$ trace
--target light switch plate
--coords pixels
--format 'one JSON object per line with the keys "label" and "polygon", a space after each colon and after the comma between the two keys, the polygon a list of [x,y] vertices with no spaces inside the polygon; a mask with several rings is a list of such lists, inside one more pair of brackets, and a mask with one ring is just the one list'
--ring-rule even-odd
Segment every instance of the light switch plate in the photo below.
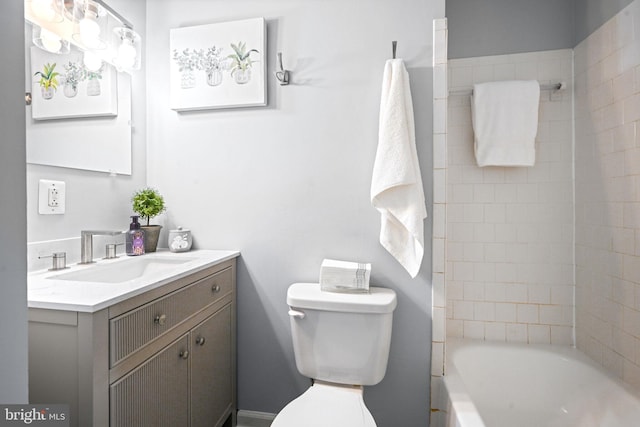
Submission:
{"label": "light switch plate", "polygon": [[47,215],[56,214],[65,214],[65,203],[66,193],[65,182],[61,181],[45,180],[39,180],[39,186],[38,209],[39,214]]}

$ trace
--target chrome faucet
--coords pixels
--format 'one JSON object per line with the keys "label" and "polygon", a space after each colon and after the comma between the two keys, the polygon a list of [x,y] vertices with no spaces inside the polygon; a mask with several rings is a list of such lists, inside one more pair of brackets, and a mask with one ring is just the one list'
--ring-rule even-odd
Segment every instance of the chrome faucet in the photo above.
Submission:
{"label": "chrome faucet", "polygon": [[93,263],[93,243],[92,236],[97,235],[116,236],[122,234],[122,231],[114,230],[81,230],[81,260],[80,264],[86,264]]}

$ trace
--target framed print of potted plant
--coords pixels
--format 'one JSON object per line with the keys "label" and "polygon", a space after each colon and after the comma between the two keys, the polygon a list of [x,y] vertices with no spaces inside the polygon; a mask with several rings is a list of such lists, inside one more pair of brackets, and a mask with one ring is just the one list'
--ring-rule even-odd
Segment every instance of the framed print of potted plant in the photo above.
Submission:
{"label": "framed print of potted plant", "polygon": [[42,97],[44,100],[48,100],[52,99],[57,89],[59,83],[57,78],[60,74],[58,72],[54,71],[57,65],[55,62],[53,63],[48,63],[44,64],[42,71],[36,71],[34,74],[35,77],[39,77],[39,83],[41,90]]}
{"label": "framed print of potted plant", "polygon": [[265,106],[267,98],[266,89],[266,27],[264,17],[243,20],[170,29],[170,82],[171,108],[177,111],[257,106]]}
{"label": "framed print of potted plant", "polygon": [[244,84],[248,83],[251,77],[251,68],[253,63],[258,62],[251,59],[250,57],[252,53],[260,53],[255,49],[246,50],[246,43],[240,41],[237,45],[232,43],[231,46],[234,51],[235,52],[227,57],[232,60],[231,74],[237,84]]}
{"label": "framed print of potted plant", "polygon": [[64,86],[63,91],[64,95],[69,98],[75,97],[77,95],[80,82],[84,81],[86,77],[86,72],[84,68],[81,63],[77,62],[67,61],[69,62],[63,66],[65,71],[62,77]]}
{"label": "framed print of potted plant", "polygon": [[[31,114],[34,120],[67,119],[67,118],[117,116],[118,110],[117,73],[111,65],[106,64],[98,71],[87,70],[83,65],[81,52],[75,51],[62,55],[50,53],[36,47],[32,47],[30,54],[32,74],[35,78],[32,82],[33,92],[37,84],[41,87],[42,96],[32,96]],[[61,94],[55,92],[59,87]]]}

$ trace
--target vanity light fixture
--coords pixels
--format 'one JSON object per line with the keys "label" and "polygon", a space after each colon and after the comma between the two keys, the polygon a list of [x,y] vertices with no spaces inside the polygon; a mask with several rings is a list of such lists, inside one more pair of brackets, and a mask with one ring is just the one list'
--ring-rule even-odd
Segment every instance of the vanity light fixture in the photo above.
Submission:
{"label": "vanity light fixture", "polygon": [[52,53],[65,54],[70,52],[70,45],[68,41],[61,39],[61,37],[51,31],[41,27],[34,25],[32,29],[32,42],[38,47]]}
{"label": "vanity light fixture", "polygon": [[140,46],[140,36],[128,27],[118,27],[113,30],[120,42],[119,46],[117,48],[113,63],[119,71],[139,70],[141,65],[140,56],[141,47]]}
{"label": "vanity light fixture", "polygon": [[93,0],[74,1],[73,12],[71,16],[74,26],[74,31],[72,36],[76,43],[87,50],[101,50],[107,48],[107,43],[103,39],[103,27],[106,23],[105,14],[106,16],[106,10]]}
{"label": "vanity light fixture", "polygon": [[62,54],[69,53],[72,45],[83,53],[83,63],[88,70],[97,71],[105,61],[115,66],[118,71],[132,72],[141,68],[141,40],[130,23],[106,4],[103,0],[24,0],[25,18],[32,26],[32,38],[34,45],[49,52]]}
{"label": "vanity light fixture", "polygon": [[103,63],[102,58],[91,51],[83,51],[83,65],[87,70],[97,72],[102,67]]}
{"label": "vanity light fixture", "polygon": [[63,21],[64,5],[64,0],[28,0],[25,4],[25,8],[28,6],[34,15],[39,19],[46,22],[56,22],[58,23]]}

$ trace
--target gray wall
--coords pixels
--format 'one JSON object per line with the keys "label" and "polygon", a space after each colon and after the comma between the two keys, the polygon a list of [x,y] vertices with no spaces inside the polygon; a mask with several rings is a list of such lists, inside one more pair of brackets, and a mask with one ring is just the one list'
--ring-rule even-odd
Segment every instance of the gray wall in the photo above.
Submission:
{"label": "gray wall", "polygon": [[630,4],[634,0],[575,0],[575,41],[574,45],[578,44],[594,31],[625,7]]}
{"label": "gray wall", "polygon": [[572,48],[634,0],[450,0],[446,0],[446,15],[448,19],[449,58],[459,58]]}
{"label": "gray wall", "polygon": [[[574,44],[573,13],[573,0],[446,0],[446,15],[448,19],[449,58],[459,58],[572,48]],[[607,2],[613,0],[601,0]]]}
{"label": "gray wall", "polygon": [[[444,16],[444,0],[426,2],[422,0],[325,0],[292,0],[207,2],[200,0],[154,0],[147,11],[148,35],[147,63],[148,71],[148,156],[149,182],[166,195],[168,211],[163,218],[167,228],[179,225],[192,229],[196,247],[240,249],[242,253],[238,277],[238,393],[240,409],[275,413],[307,388],[310,382],[295,370],[286,301],[287,286],[296,281],[317,281],[322,258],[370,261],[373,265],[372,282],[395,289],[400,300],[395,315],[390,361],[385,379],[378,385],[365,389],[365,399],[380,427],[428,426],[431,318],[431,218],[425,224],[425,242],[429,242],[420,274],[413,280],[378,244],[379,216],[369,203],[370,182],[376,147],[381,82],[384,63],[391,55],[391,40],[398,40],[398,55],[405,58],[410,72],[417,127],[418,149],[430,214],[432,179],[432,18]],[[262,16],[267,19],[268,33],[269,103],[268,107],[179,113],[169,109],[169,29]],[[283,51],[284,66],[292,71],[292,85],[283,87],[277,85],[273,75],[277,51]]]}
{"label": "gray wall", "polygon": [[0,86],[2,95],[0,99],[0,128],[2,132],[0,147],[0,194],[2,198],[0,212],[0,304],[0,402],[4,404],[17,403],[27,403],[27,315],[26,266],[26,190],[24,93],[22,89],[24,85],[24,67],[23,34],[24,13],[22,0],[5,0],[0,3],[0,36],[5,42],[0,45],[0,55],[5,58]]}

